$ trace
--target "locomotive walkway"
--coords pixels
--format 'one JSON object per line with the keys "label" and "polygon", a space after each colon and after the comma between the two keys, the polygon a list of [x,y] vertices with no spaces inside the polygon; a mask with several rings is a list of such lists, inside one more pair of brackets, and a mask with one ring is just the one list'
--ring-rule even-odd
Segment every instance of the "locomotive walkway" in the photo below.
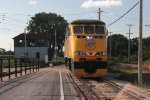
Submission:
{"label": "locomotive walkway", "polygon": [[79,100],[79,98],[75,89],[74,88],[73,84],[72,84],[67,75],[65,66],[61,65],[62,66],[56,66],[52,68],[44,68],[39,70],[41,71],[38,72],[23,76],[19,78],[14,79],[6,82],[1,82],[0,85],[0,100]]}

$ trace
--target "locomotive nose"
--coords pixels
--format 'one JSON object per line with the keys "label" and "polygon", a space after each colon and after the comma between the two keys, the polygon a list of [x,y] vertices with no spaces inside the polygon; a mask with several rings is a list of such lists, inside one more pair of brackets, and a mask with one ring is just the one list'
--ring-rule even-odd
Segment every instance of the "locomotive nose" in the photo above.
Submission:
{"label": "locomotive nose", "polygon": [[96,72],[97,68],[95,64],[91,64],[89,65],[85,65],[84,67],[84,71],[87,73],[91,74]]}

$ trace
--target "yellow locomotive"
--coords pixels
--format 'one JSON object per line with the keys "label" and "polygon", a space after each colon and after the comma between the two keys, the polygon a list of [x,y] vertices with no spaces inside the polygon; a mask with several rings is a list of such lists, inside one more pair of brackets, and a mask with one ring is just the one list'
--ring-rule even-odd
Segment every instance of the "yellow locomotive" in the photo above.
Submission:
{"label": "yellow locomotive", "polygon": [[65,42],[64,46],[65,50],[64,52],[65,62],[67,66],[72,72],[75,76],[80,77],[102,77],[106,75],[107,73],[107,49],[106,26],[104,22],[97,20],[73,20],[69,25],[69,26],[66,31]]}

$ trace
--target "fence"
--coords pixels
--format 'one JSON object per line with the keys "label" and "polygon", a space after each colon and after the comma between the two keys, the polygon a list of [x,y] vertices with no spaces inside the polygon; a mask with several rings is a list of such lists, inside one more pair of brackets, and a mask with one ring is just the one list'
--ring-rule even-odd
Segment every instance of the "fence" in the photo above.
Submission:
{"label": "fence", "polygon": [[[16,76],[14,77],[22,76],[24,71],[24,74],[27,74],[27,72],[29,73],[33,73],[37,71],[39,71],[39,59],[31,58],[16,58],[14,59],[0,59],[0,77],[2,82],[3,80],[3,78],[8,76],[9,79],[11,79],[11,76],[14,75]],[[19,74],[21,75],[18,75]]]}

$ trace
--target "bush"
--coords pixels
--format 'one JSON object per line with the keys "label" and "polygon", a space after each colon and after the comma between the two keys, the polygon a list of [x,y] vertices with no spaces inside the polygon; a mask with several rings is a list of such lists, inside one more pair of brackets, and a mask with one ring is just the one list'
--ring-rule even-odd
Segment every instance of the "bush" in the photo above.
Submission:
{"label": "bush", "polygon": [[144,62],[144,69],[145,71],[150,72],[150,59],[148,59],[148,60]]}
{"label": "bush", "polygon": [[117,60],[118,61],[116,57],[108,57],[108,65],[111,66],[117,64]]}

